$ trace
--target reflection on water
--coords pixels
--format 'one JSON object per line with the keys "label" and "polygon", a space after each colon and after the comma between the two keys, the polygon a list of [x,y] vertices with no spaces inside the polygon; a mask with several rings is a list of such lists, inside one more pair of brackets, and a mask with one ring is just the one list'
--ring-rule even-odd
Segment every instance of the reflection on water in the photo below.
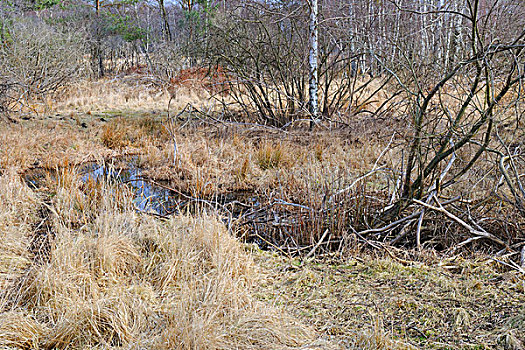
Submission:
{"label": "reflection on water", "polygon": [[[124,161],[120,161],[118,167],[111,163],[102,164],[94,163],[87,163],[80,165],[76,169],[81,176],[82,183],[91,182],[114,182],[123,183],[131,187],[134,193],[133,202],[136,208],[141,211],[152,212],[162,215],[167,215],[176,211],[178,207],[178,198],[172,191],[152,183],[142,176],[142,170],[136,164],[136,156]],[[47,177],[56,181],[60,179],[60,171],[39,168],[37,169],[32,169],[24,174],[23,178],[30,187],[39,188],[43,186]]]}
{"label": "reflection on water", "polygon": [[178,205],[177,200],[170,190],[153,184],[142,176],[142,170],[136,166],[136,157],[127,162],[126,166],[117,168],[111,164],[106,164],[102,165],[95,163],[87,164],[83,165],[79,171],[82,182],[115,181],[126,184],[132,188],[134,195],[133,202],[138,210],[148,212],[154,212],[160,215],[166,215],[175,211]]}

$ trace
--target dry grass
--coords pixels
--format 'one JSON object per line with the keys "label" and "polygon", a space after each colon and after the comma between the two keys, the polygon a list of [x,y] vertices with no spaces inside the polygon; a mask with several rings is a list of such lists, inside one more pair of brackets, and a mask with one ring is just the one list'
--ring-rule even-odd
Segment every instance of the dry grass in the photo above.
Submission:
{"label": "dry grass", "polygon": [[[64,91],[58,94],[59,99],[54,104],[52,110],[64,113],[86,113],[95,114],[110,111],[120,111],[125,114],[140,111],[155,112],[159,113],[167,110],[171,95],[166,84],[152,78],[148,82],[148,77],[137,77],[132,75],[113,79],[104,79],[96,81],[80,81],[67,87]],[[179,110],[189,103],[199,107],[205,106],[210,96],[208,92],[195,89],[185,89],[178,92],[171,102],[171,110]]]}
{"label": "dry grass", "polygon": [[[198,126],[198,120],[185,120],[180,122],[185,127],[176,130],[177,158],[173,165],[173,145],[162,123],[164,118],[158,115],[136,112],[125,116],[100,118],[94,114],[89,114],[29,121],[22,126],[11,126],[0,132],[0,138],[4,138],[7,146],[4,154],[0,154],[0,163],[7,167],[17,166],[20,172],[32,167],[54,168],[90,161],[96,161],[128,154],[138,154],[138,164],[143,170],[143,175],[159,180],[165,180],[173,188],[188,195],[207,199],[243,192],[246,196],[261,197],[263,203],[275,198],[320,209],[323,198],[328,198],[336,191],[347,186],[371,167],[385,146],[386,139],[381,139],[377,126],[345,133],[334,133],[321,131],[307,136],[304,131],[285,133],[262,132],[248,128]],[[329,218],[320,218],[312,224],[309,218],[297,234],[299,244],[316,243],[324,231]],[[361,217],[367,214],[365,201],[356,215],[344,210],[344,217],[329,220],[337,227],[336,237],[342,234],[343,223],[349,219],[362,221]],[[379,173],[368,178],[367,188],[374,190],[382,189],[388,180],[388,173]],[[384,155],[383,162],[390,170],[398,167],[399,155],[393,150]]]}
{"label": "dry grass", "polygon": [[282,161],[283,156],[283,152],[280,145],[273,145],[269,143],[263,143],[259,148],[256,154],[256,163],[262,170],[266,170],[279,167]]}
{"label": "dry grass", "polygon": [[0,168],[16,168],[19,172],[32,167],[40,167],[53,168],[70,164],[80,163],[91,160],[97,160],[119,154],[108,149],[95,139],[94,134],[95,130],[90,129],[87,131],[77,125],[73,118],[64,118],[64,120],[37,120],[16,124],[2,124],[0,128]]}
{"label": "dry grass", "polygon": [[[379,120],[364,118],[354,121],[348,129],[333,131],[318,130],[313,133],[294,129],[286,133],[248,127],[205,124],[203,115],[186,113],[176,122],[177,158],[173,163],[174,150],[171,140],[162,123],[167,115],[160,99],[157,108],[145,101],[142,108],[126,104],[122,97],[127,88],[135,90],[137,104],[153,88],[103,80],[72,91],[64,100],[72,101],[85,90],[90,98],[103,100],[105,96],[116,96],[111,105],[99,105],[93,100],[88,101],[93,108],[24,122],[19,125],[8,125],[0,129],[0,140],[5,146],[0,149],[0,168],[15,167],[21,172],[32,167],[53,168],[91,161],[99,161],[128,154],[138,154],[138,165],[144,170],[143,174],[157,180],[165,180],[173,188],[188,195],[209,199],[234,194],[263,198],[257,201],[266,205],[273,199],[301,204],[321,211],[324,198],[331,198],[334,193],[346,187],[361,175],[370,170],[395,130],[399,136],[405,133],[396,119]],[[332,238],[336,239],[348,231],[348,223],[358,230],[371,227],[373,213],[378,207],[388,205],[401,170],[402,154],[398,148],[391,147],[378,164],[383,170],[357,183],[354,189],[335,201],[346,201],[335,217],[308,217],[299,230],[290,234],[297,235],[299,244],[315,244],[327,228],[335,232]],[[469,200],[476,201],[489,195],[497,178],[496,169],[486,170],[483,160],[453,186],[443,191],[443,195],[453,197],[459,193]],[[430,224],[423,234],[423,241],[442,250],[466,238],[465,234],[458,234],[458,227],[453,225],[439,225],[434,228]],[[513,242],[519,236],[519,223],[511,227],[496,219],[485,229],[505,231]],[[495,197],[501,209],[493,216],[515,222],[511,209]],[[404,144],[400,136],[393,140],[392,146]],[[172,113],[183,107],[174,103]],[[293,213],[300,222],[302,213]],[[195,105],[206,103],[202,98]],[[475,145],[466,152],[475,152]],[[460,159],[466,155],[458,152]],[[184,99],[186,95],[181,95],[177,99]],[[439,237],[435,241],[427,237]],[[283,237],[289,233],[278,233]],[[117,108],[108,111],[103,108]]]}
{"label": "dry grass", "polygon": [[[73,177],[56,185],[56,195],[52,201],[52,240],[49,254],[40,261],[35,257],[42,252],[28,250],[33,231],[30,224],[37,219],[36,209],[41,202],[12,173],[0,177],[3,203],[9,204],[0,208],[1,223],[7,235],[0,251],[1,270],[0,279],[0,347],[33,348],[118,348],[123,347],[168,349],[280,349],[297,348],[314,341],[315,334],[277,309],[255,300],[251,292],[258,279],[258,272],[251,259],[219,222],[209,217],[194,218],[181,216],[162,221],[133,212],[126,193],[108,186],[98,188],[102,193],[93,207],[86,207],[80,186]],[[92,218],[80,227],[76,226],[74,209],[83,206],[83,214]]]}
{"label": "dry grass", "polygon": [[[168,98],[165,93],[157,89],[117,81],[104,80],[97,82],[83,82],[68,90],[55,107],[56,117],[49,118],[45,116],[17,125],[2,125],[0,132],[0,142],[5,146],[0,149],[0,168],[16,167],[21,171],[33,167],[53,168],[69,164],[74,164],[132,153],[140,153],[141,166],[149,168],[148,174],[156,178],[170,180],[173,185],[190,194],[196,181],[206,185],[208,192],[256,189],[265,193],[276,183],[280,183],[283,189],[300,187],[305,192],[310,190],[316,179],[333,181],[336,177],[341,184],[350,182],[372,165],[384,145],[372,136],[364,141],[353,135],[363,135],[363,130],[352,130],[350,134],[335,135],[321,132],[308,143],[304,142],[305,136],[300,133],[287,135],[254,134],[249,130],[222,130],[193,128],[191,123],[177,132],[178,154],[178,167],[172,167],[173,147],[163,125]],[[180,102],[172,102],[172,112],[181,109],[188,101],[198,106],[206,103],[205,99],[195,100],[185,94],[177,97]],[[153,95],[155,91],[164,95],[153,102]],[[394,152],[388,156],[393,159],[397,158]],[[290,191],[282,196],[292,196]],[[204,187],[199,185],[198,193]],[[362,147],[365,141],[368,147]]]}
{"label": "dry grass", "polygon": [[35,194],[26,187],[22,185],[18,177],[12,171],[0,177],[0,231],[2,234],[2,243],[0,246],[0,290],[5,290],[8,283],[18,277],[22,272],[30,263],[30,256],[28,249],[30,242],[31,223],[35,220],[35,213],[34,209],[37,200]]}
{"label": "dry grass", "polygon": [[106,79],[92,82],[82,81],[74,85],[68,87],[66,91],[61,95],[61,99],[55,104],[55,109],[65,112],[92,112],[114,110],[145,110],[166,109],[168,97],[166,93],[154,86],[146,87],[141,84],[140,88],[135,81],[127,83],[123,81]]}
{"label": "dry grass", "polygon": [[459,258],[439,261],[434,259],[405,266],[387,257],[374,257],[365,255],[342,262],[307,263],[301,266],[297,261],[259,251],[257,262],[268,268],[270,278],[260,288],[259,298],[273,302],[292,312],[304,321],[313,325],[317,331],[330,337],[334,342],[351,349],[512,349],[516,350],[523,349],[525,334],[525,279],[517,272],[500,273],[486,260],[464,260]]}

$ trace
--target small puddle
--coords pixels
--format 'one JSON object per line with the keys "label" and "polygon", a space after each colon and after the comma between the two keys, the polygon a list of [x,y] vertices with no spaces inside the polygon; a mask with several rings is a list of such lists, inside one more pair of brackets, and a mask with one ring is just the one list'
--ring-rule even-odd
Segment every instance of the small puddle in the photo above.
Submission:
{"label": "small puddle", "polygon": [[[133,202],[138,211],[151,212],[164,216],[176,212],[179,206],[179,200],[178,196],[170,190],[152,183],[142,176],[142,169],[136,166],[137,157],[132,157],[128,159],[121,159],[106,164],[90,163],[85,163],[76,167],[76,171],[80,174],[82,183],[92,182],[113,181],[126,184],[134,191]],[[39,168],[35,168],[26,172],[23,177],[30,187],[37,188],[44,186],[46,179],[50,178],[55,181],[61,175],[55,170]]]}
{"label": "small puddle", "polygon": [[167,215],[176,211],[178,207],[178,199],[171,190],[155,185],[142,176],[142,169],[136,166],[137,157],[133,157],[126,163],[124,167],[116,167],[111,164],[100,165],[96,163],[84,164],[79,171],[83,183],[90,182],[115,181],[129,185],[132,189],[134,194],[133,203],[138,210],[146,212],[154,212],[160,215]]}

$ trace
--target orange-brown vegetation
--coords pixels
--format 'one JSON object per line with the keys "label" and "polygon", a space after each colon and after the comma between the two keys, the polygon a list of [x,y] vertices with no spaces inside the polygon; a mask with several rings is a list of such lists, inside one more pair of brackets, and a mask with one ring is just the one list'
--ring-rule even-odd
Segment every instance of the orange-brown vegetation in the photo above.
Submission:
{"label": "orange-brown vegetation", "polygon": [[213,69],[202,67],[195,67],[181,70],[176,76],[170,79],[168,90],[171,96],[175,96],[179,90],[204,90],[213,95],[218,94],[227,95],[229,91],[229,82],[230,80],[221,66],[218,66]]}

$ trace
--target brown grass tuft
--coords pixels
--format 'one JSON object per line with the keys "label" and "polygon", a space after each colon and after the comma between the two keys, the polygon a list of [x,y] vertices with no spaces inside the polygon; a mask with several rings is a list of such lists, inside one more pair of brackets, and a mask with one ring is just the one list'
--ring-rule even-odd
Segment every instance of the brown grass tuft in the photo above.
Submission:
{"label": "brown grass tuft", "polygon": [[38,349],[43,334],[45,334],[46,330],[44,326],[36,321],[31,316],[27,316],[20,312],[5,312],[0,320],[0,347],[5,348],[32,349]]}
{"label": "brown grass tuft", "polygon": [[[8,172],[0,178],[0,231],[2,235],[2,242],[0,245],[0,291],[5,289],[9,282],[21,275],[30,263],[32,255],[29,249],[31,242],[31,222],[36,218],[36,207],[37,198],[35,194],[22,184],[19,178],[12,172]],[[3,300],[0,293],[0,306]]]}
{"label": "brown grass tuft", "polygon": [[280,144],[273,144],[268,142],[264,142],[259,148],[256,154],[256,162],[259,167],[263,170],[273,169],[274,168],[278,168],[282,162],[283,158],[283,152],[282,148]]}
{"label": "brown grass tuft", "polygon": [[98,202],[85,206],[85,223],[78,228],[76,214],[72,214],[79,202],[87,200],[73,174],[57,183],[56,194],[52,200],[51,220],[55,237],[52,241],[48,261],[34,262],[27,250],[29,228],[24,222],[32,222],[30,202],[38,202],[24,185],[6,175],[0,177],[0,187],[15,182],[14,190],[1,194],[9,205],[1,208],[0,222],[20,224],[0,251],[1,259],[25,261],[21,264],[1,265],[6,271],[0,275],[0,283],[5,287],[0,293],[0,346],[24,348],[59,348],[81,349],[93,347],[112,348],[134,346],[161,349],[280,349],[297,348],[314,340],[314,333],[276,309],[254,300],[252,290],[259,275],[251,259],[237,242],[216,219],[209,217],[196,218],[180,216],[163,221],[132,211],[126,191],[107,185],[100,188],[103,193]]}
{"label": "brown grass tuft", "polygon": [[115,122],[103,126],[103,132],[102,130],[101,140],[104,146],[112,149],[116,149],[125,147],[128,143],[125,137],[126,135],[124,130]]}

